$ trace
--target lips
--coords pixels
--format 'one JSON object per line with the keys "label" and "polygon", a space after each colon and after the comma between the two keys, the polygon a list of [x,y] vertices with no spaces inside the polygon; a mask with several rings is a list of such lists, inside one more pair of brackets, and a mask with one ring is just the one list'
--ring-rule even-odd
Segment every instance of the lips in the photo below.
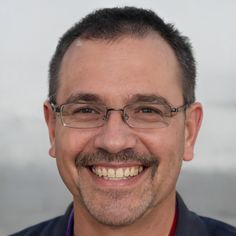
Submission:
{"label": "lips", "polygon": [[139,177],[143,176],[145,171],[149,169],[154,172],[159,163],[157,158],[152,155],[142,155],[137,153],[130,149],[116,154],[112,154],[107,152],[103,150],[100,150],[95,153],[88,153],[80,154],[76,157],[75,164],[79,171],[81,168],[87,169],[95,182],[104,185],[112,185],[116,180],[116,186],[125,184],[133,183],[139,179]]}
{"label": "lips", "polygon": [[97,166],[95,165],[91,167],[91,169],[92,173],[101,178],[103,178],[109,180],[122,180],[137,176],[138,175],[142,172],[143,172],[144,168],[143,166],[138,166],[122,167],[116,168],[101,166]]}

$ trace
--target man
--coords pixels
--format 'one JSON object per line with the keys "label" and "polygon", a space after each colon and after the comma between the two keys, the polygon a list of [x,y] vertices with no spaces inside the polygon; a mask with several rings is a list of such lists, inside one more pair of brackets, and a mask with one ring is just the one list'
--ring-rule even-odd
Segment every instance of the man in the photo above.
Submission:
{"label": "man", "polygon": [[194,95],[196,70],[190,44],[172,25],[165,23],[151,11],[127,7],[99,10],[87,16],[80,22],[66,32],[59,43],[50,65],[49,98],[44,104],[45,119],[48,126],[51,145],[49,154],[56,159],[61,177],[73,196],[73,203],[64,215],[29,228],[13,235],[66,235],[91,236],[108,235],[189,236],[225,236],[236,235],[236,229],[224,223],[197,215],[189,211],[176,191],[176,183],[183,161],[189,161],[193,159],[194,146],[202,119],[202,105],[196,101]]}

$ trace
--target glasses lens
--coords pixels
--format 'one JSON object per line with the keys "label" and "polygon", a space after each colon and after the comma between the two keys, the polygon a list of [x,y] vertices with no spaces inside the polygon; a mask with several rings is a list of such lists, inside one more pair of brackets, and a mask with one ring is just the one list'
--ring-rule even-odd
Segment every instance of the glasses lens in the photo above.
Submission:
{"label": "glasses lens", "polygon": [[104,124],[104,117],[106,112],[106,108],[104,106],[95,104],[79,103],[77,104],[66,104],[62,106],[61,111],[62,123],[63,121],[64,126],[76,128],[89,128],[98,127]]}
{"label": "glasses lens", "polygon": [[142,103],[138,103],[140,104],[134,104],[130,105],[125,108],[125,112],[129,118],[125,121],[132,127],[139,128],[160,128],[168,126],[169,124],[170,119],[171,115],[170,107],[168,105],[162,104]]}
{"label": "glasses lens", "polygon": [[[166,104],[148,103],[135,103],[137,104],[127,105],[124,109],[124,119],[130,127],[139,128],[159,128],[166,127],[169,125],[172,114],[172,111],[170,106]],[[102,126],[106,122],[106,118],[107,108],[103,105],[99,104],[85,103],[73,103],[71,104],[66,104],[62,105],[60,110],[61,120],[64,126],[75,128],[93,128]],[[116,111],[120,111],[123,109],[116,110],[110,109]]]}

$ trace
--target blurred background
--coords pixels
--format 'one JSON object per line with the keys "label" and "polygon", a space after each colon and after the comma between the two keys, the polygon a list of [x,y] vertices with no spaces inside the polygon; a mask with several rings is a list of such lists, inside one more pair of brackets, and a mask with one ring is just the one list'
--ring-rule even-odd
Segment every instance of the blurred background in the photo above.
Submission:
{"label": "blurred background", "polygon": [[49,157],[48,153],[49,141],[42,111],[42,105],[47,95],[48,64],[60,36],[71,26],[82,17],[96,8],[130,5],[152,9],[168,22],[174,23],[179,30],[191,39],[198,64],[197,100],[203,103],[205,112],[203,125],[196,148],[194,160],[184,164],[178,185],[179,190],[189,207],[200,214],[217,218],[236,225],[236,145],[235,141],[236,131],[236,43],[236,0],[230,0],[219,1],[213,0],[180,0],[176,1],[164,0],[123,1],[113,0],[87,1],[73,0],[68,1],[58,0],[42,0],[38,1],[24,0],[0,0],[0,112],[0,235],[7,235],[23,228],[63,213],[72,198],[63,184],[57,171],[55,160]]}

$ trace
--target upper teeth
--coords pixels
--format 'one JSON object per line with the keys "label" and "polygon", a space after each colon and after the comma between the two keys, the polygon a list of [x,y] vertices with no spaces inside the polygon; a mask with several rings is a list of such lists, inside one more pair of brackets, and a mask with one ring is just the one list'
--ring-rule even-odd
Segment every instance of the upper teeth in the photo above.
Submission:
{"label": "upper teeth", "polygon": [[100,177],[110,178],[117,179],[122,179],[126,178],[130,176],[135,176],[139,174],[139,173],[143,171],[143,167],[141,166],[128,167],[122,168],[107,168],[103,167],[93,166],[92,169],[93,173],[94,173]]}

